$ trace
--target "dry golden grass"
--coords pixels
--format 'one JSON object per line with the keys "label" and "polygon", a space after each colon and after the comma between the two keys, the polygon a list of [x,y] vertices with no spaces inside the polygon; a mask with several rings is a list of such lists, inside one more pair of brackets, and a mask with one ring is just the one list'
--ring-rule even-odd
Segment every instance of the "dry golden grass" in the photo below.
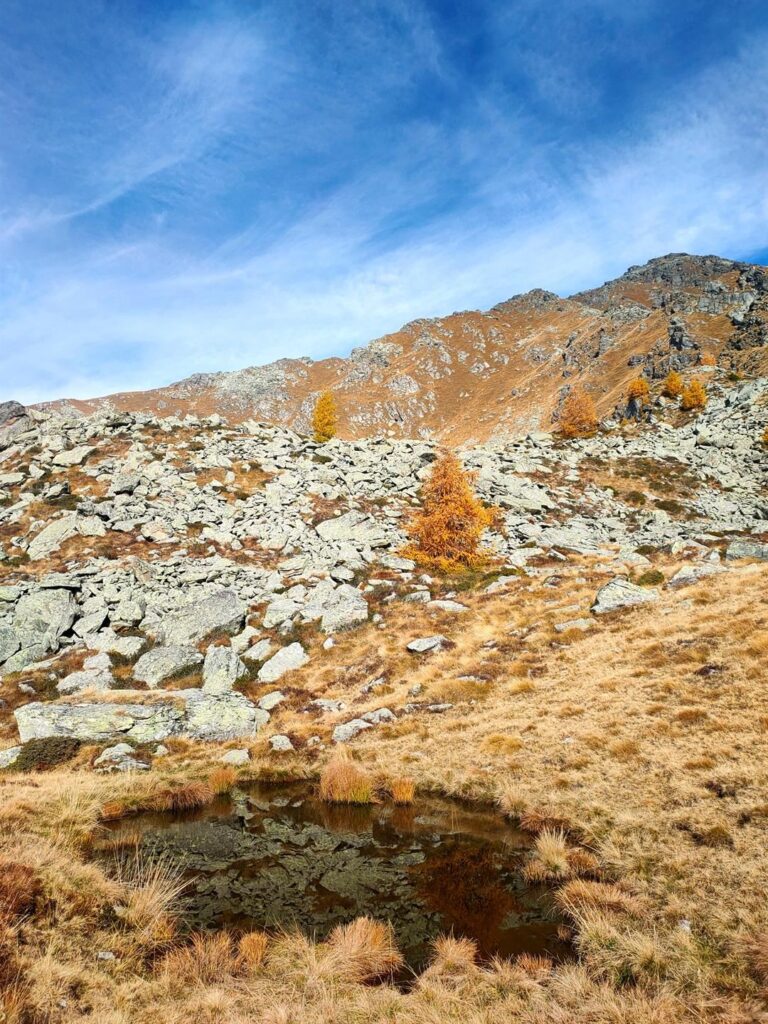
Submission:
{"label": "dry golden grass", "polygon": [[269,943],[269,938],[266,933],[259,931],[251,931],[241,936],[238,943],[238,956],[245,971],[256,971],[264,962]]}
{"label": "dry golden grass", "polygon": [[[445,681],[473,673],[494,680],[489,694],[473,703],[470,689],[443,715],[414,714],[355,738],[353,767],[371,780],[412,779],[419,788],[493,802],[532,833],[531,861],[557,877],[558,899],[574,929],[580,962],[554,966],[531,959],[479,965],[445,939],[428,971],[404,994],[387,984],[360,986],[395,955],[386,939],[372,939],[366,925],[324,944],[296,935],[254,939],[251,957],[234,944],[218,969],[220,980],[179,987],[152,959],[187,947],[174,928],[173,879],[113,879],[85,857],[99,838],[100,809],[110,802],[128,810],[157,806],[167,792],[202,784],[213,795],[220,745],[172,744],[170,754],[141,777],[93,777],[85,763],[41,775],[4,777],[0,789],[0,857],[33,867],[44,896],[13,925],[11,985],[23,1020],[61,1024],[189,1024],[364,1022],[392,1024],[743,1024],[765,1014],[768,908],[760,897],[768,869],[766,790],[768,786],[768,691],[765,682],[768,627],[768,566],[746,565],[681,592],[663,591],[656,606],[601,620],[582,638],[562,647],[547,625],[585,609],[605,575],[583,560],[563,570],[558,588],[520,577],[503,594],[462,593],[471,611],[440,626],[455,646],[418,662],[404,652],[405,643],[426,630],[417,608],[386,605],[386,631],[370,627],[338,637],[334,650],[313,660],[297,679],[306,694],[354,701],[356,714],[382,705],[376,693],[360,700],[360,686],[375,673],[388,677],[387,705],[402,706],[417,682],[429,702]],[[307,750],[284,767],[258,738],[243,779],[265,772],[316,775],[328,753]],[[307,727],[294,709],[280,711],[280,730]],[[514,766],[496,736],[520,737]],[[314,720],[311,729],[327,739],[338,716]],[[113,950],[116,962],[95,963],[93,949]],[[667,579],[680,564],[671,558],[659,564]]]}
{"label": "dry golden grass", "polygon": [[413,803],[415,797],[416,789],[415,783],[412,779],[405,777],[399,777],[389,782],[387,787],[393,801],[397,805],[407,805]]}
{"label": "dry golden grass", "polygon": [[365,917],[361,917],[345,925],[340,925],[333,929],[326,943],[327,949],[334,961],[334,976],[356,982],[366,982],[391,974],[402,966],[403,958],[396,946],[391,925]]}
{"label": "dry golden grass", "polygon": [[322,771],[319,786],[319,795],[322,800],[332,803],[361,804],[372,803],[374,796],[374,786],[372,778],[350,758],[346,752],[340,752],[329,761]]}
{"label": "dry golden grass", "polygon": [[190,985],[195,986],[208,986],[220,984],[231,978],[240,968],[240,961],[237,949],[228,933],[218,932],[211,934],[195,934],[187,944],[171,951],[161,961],[160,968],[170,984],[183,989]]}

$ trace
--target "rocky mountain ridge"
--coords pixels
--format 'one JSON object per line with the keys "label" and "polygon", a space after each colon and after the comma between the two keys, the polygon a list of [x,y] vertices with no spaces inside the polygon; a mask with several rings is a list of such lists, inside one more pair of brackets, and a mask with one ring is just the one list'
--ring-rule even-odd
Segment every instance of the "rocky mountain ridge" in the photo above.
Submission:
{"label": "rocky mountain ridge", "polygon": [[143,412],[164,417],[220,414],[232,423],[253,419],[307,433],[314,401],[323,390],[332,390],[339,406],[341,436],[349,439],[374,436],[417,437],[460,443],[513,440],[535,430],[551,430],[563,399],[575,384],[592,393],[601,416],[609,417],[621,408],[628,382],[640,373],[656,380],[670,370],[698,366],[703,356],[713,356],[723,368],[755,375],[768,374],[768,271],[763,267],[712,256],[671,254],[630,269],[618,279],[566,299],[538,288],[483,311],[465,311],[438,318],[415,320],[398,331],[353,350],[348,358],[290,359],[233,372],[198,374],[166,387],[85,401],[73,400],[45,406],[89,413],[99,410]]}

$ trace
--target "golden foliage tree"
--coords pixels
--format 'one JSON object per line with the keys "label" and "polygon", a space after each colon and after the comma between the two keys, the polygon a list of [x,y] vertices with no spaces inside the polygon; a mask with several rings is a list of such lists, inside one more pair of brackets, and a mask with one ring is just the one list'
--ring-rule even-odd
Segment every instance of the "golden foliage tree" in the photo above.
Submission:
{"label": "golden foliage tree", "polygon": [[663,394],[670,398],[676,399],[680,397],[684,389],[684,383],[681,374],[675,370],[671,370],[665,380],[663,388]]}
{"label": "golden foliage tree", "polygon": [[703,409],[706,405],[707,401],[707,391],[701,381],[694,379],[690,383],[682,392],[681,401],[681,409],[688,411]]}
{"label": "golden foliage tree", "polygon": [[338,412],[335,399],[331,391],[325,391],[318,397],[313,411],[312,426],[315,441],[319,443],[325,443],[336,435],[338,427]]}
{"label": "golden foliage tree", "polygon": [[455,454],[446,451],[435,463],[431,474],[422,491],[422,508],[413,518],[408,527],[409,544],[405,552],[421,564],[445,571],[475,567],[481,564],[484,560],[478,549],[483,531],[494,522],[496,509],[485,507],[474,492],[471,475],[466,472]]}
{"label": "golden foliage tree", "polygon": [[628,400],[633,400],[641,404],[643,404],[648,401],[650,394],[650,390],[648,382],[644,377],[638,377],[631,381],[628,387],[627,394]]}
{"label": "golden foliage tree", "polygon": [[570,392],[563,403],[560,414],[560,432],[564,438],[574,438],[587,436],[595,432],[598,426],[598,418],[594,401],[586,392],[579,390]]}

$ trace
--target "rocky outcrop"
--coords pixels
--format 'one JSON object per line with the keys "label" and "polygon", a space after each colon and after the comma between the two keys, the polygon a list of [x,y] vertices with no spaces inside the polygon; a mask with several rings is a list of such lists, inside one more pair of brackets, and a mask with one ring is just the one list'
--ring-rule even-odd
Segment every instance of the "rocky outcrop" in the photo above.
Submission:
{"label": "rocky outcrop", "polygon": [[140,700],[141,694],[124,691],[122,701],[75,703],[29,703],[15,712],[21,742],[53,736],[69,736],[83,741],[104,742],[124,737],[138,743],[157,742],[173,736],[183,736],[199,740],[218,741],[255,736],[259,729],[269,721],[269,713],[259,708],[241,694],[206,694],[201,689],[178,690],[147,702]]}

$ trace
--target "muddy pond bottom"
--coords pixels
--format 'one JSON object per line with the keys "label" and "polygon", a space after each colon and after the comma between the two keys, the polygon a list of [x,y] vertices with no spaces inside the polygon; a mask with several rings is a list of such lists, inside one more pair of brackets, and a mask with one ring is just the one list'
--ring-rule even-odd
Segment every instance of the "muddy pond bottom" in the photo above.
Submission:
{"label": "muddy pond bottom", "polygon": [[144,815],[112,827],[113,837],[140,829],[142,855],[170,860],[181,868],[188,880],[183,920],[189,929],[259,929],[296,928],[321,940],[335,927],[363,915],[390,922],[410,972],[422,971],[430,957],[432,940],[443,933],[475,939],[482,958],[532,953],[563,960],[573,958],[572,947],[558,937],[559,920],[547,889],[526,884],[520,871],[531,840],[494,813],[450,800],[425,799],[405,808],[386,804],[363,806],[328,805],[316,799],[310,786],[294,785],[247,787],[196,812]]}

